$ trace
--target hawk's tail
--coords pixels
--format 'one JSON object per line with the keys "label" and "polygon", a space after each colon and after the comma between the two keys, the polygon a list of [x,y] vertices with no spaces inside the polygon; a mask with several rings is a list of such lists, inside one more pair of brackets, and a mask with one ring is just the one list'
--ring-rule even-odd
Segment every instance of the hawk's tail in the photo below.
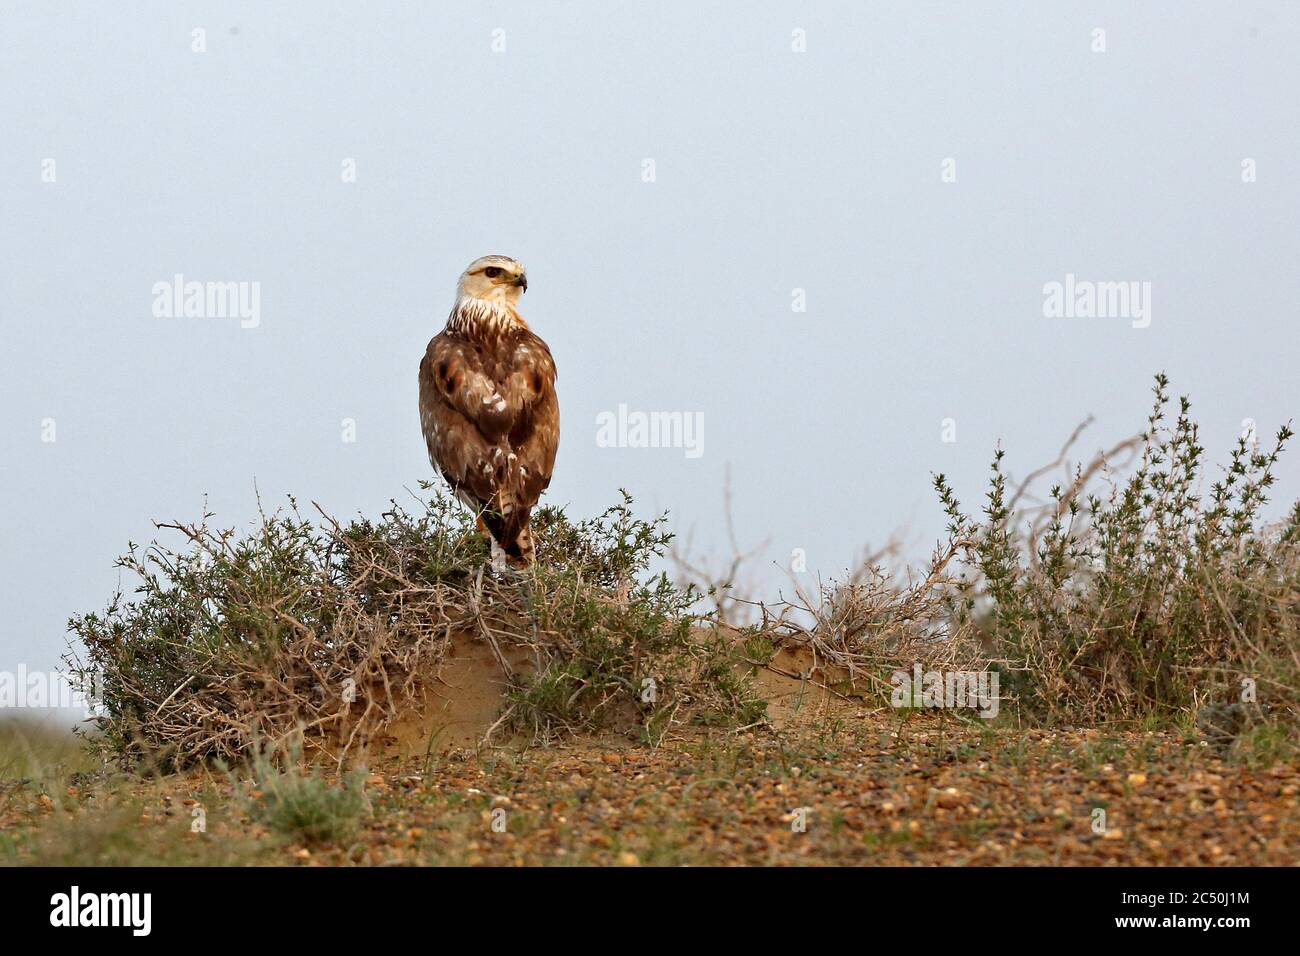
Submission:
{"label": "hawk's tail", "polygon": [[483,528],[503,551],[509,563],[516,568],[525,568],[532,564],[534,559],[534,547],[530,527],[529,515],[525,512],[521,518],[514,514],[504,516],[486,510],[480,518]]}
{"label": "hawk's tail", "polygon": [[494,449],[496,491],[482,512],[480,520],[492,538],[503,551],[508,562],[516,568],[525,568],[533,563],[534,551],[530,527],[531,505],[524,506],[521,501],[521,473],[516,456],[507,447]]}

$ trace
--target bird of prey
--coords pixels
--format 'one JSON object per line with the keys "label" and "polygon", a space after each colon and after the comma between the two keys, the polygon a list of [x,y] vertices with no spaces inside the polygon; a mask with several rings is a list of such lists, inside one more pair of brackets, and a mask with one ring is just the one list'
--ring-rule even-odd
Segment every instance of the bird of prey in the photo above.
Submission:
{"label": "bird of prey", "polygon": [[491,255],[474,260],[459,277],[455,302],[445,328],[431,340],[419,368],[419,405],[422,429],[432,464],[443,476],[458,499],[478,515],[479,529],[490,537],[494,567],[524,568],[532,563],[534,549],[529,524],[531,512],[552,475],[559,438],[559,408],[554,386],[557,371],[548,345],[531,331],[517,310],[518,299],[528,286],[524,266],[510,257]]}

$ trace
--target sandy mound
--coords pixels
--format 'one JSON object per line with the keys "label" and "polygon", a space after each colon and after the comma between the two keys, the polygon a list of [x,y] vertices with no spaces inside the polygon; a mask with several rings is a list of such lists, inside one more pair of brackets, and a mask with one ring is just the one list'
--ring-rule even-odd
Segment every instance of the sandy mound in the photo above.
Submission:
{"label": "sandy mound", "polygon": [[[422,756],[443,753],[452,748],[474,748],[482,742],[501,716],[508,684],[506,673],[492,646],[484,638],[466,633],[458,633],[431,679],[423,683],[407,714],[389,724],[384,733],[372,743],[372,752],[394,757]],[[535,671],[537,664],[530,652],[517,646],[500,645],[501,658],[514,674],[526,674]],[[507,736],[498,727],[490,740],[498,743]]]}
{"label": "sandy mound", "polygon": [[[506,702],[508,680],[501,661],[515,674],[535,673],[538,663],[528,649],[501,644],[500,654],[481,636],[462,632],[454,637],[449,653],[438,663],[436,674],[422,685],[406,714],[389,724],[384,733],[371,742],[370,753],[383,758],[435,757],[454,749],[477,749],[481,744],[503,744],[511,735],[499,724]],[[767,714],[778,730],[805,727],[832,716],[861,713],[866,706],[862,684],[854,687],[846,674],[828,666],[805,647],[783,646],[766,667],[755,667],[752,674],[756,689],[768,703]]]}
{"label": "sandy mound", "polygon": [[784,730],[807,726],[832,716],[855,715],[878,708],[867,701],[868,688],[862,683],[854,684],[847,671],[830,665],[816,657],[807,646],[783,645],[776,653],[766,667],[756,669],[754,680],[757,691],[768,702],[767,713],[775,728]]}

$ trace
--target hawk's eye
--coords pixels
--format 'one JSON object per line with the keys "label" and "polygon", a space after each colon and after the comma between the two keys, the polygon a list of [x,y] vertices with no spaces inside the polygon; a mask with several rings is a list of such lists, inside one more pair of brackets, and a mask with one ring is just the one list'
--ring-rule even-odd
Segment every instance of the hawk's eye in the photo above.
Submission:
{"label": "hawk's eye", "polygon": [[502,269],[498,267],[492,266],[493,267],[488,267],[484,270],[486,277],[493,279],[497,278],[502,274]]}

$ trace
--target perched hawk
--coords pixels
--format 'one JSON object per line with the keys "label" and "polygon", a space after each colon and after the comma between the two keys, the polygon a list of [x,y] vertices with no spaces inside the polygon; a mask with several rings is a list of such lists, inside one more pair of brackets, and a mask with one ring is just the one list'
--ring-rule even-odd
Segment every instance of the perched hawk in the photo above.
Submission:
{"label": "perched hawk", "polygon": [[532,332],[515,308],[528,283],[523,265],[505,256],[486,256],[471,262],[458,281],[456,302],[443,331],[431,340],[419,368],[419,403],[422,428],[432,463],[447,481],[458,498],[479,515],[479,528],[491,537],[494,566],[526,567],[534,558],[529,523],[531,511],[551,479],[559,438],[559,408],[554,386],[556,370],[548,345]]}

